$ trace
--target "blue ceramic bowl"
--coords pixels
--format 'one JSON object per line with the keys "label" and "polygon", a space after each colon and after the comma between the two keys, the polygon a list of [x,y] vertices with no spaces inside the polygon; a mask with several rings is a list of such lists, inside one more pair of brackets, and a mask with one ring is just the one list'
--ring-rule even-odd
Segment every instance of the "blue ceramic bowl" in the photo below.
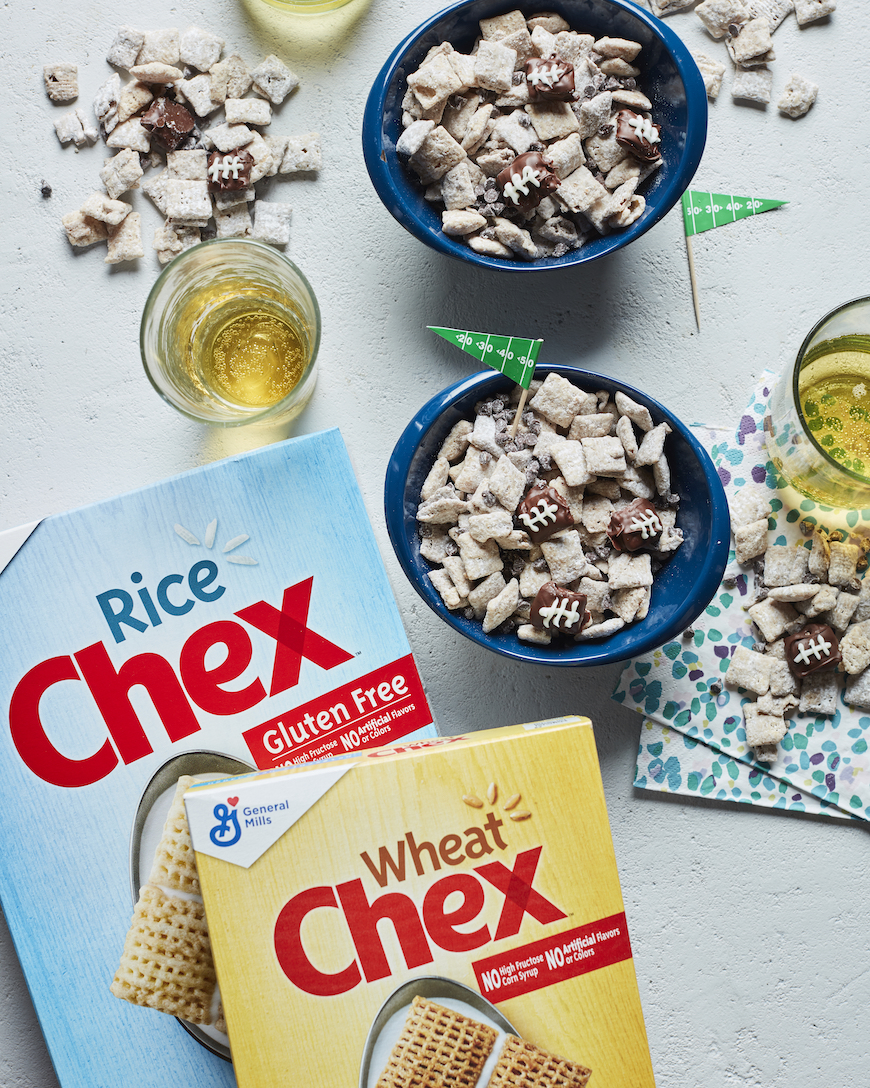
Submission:
{"label": "blue ceramic bowl", "polygon": [[362,143],[367,168],[377,193],[389,212],[414,236],[437,251],[478,266],[521,272],[549,270],[584,264],[623,247],[646,232],[676,204],[694,176],[704,149],[707,127],[707,99],[703,81],[695,63],[683,42],[662,22],[628,0],[530,0],[518,6],[528,17],[540,11],[557,12],[579,32],[627,38],[643,43],[641,87],[653,103],[653,117],[662,127],[663,164],[642,190],[647,206],[641,217],[628,228],[594,240],[560,258],[547,258],[532,262],[499,259],[476,254],[467,245],[442,233],[440,211],[424,199],[422,191],[396,153],[396,142],[401,133],[401,103],[406,90],[406,76],[416,70],[429,49],[447,40],[462,52],[470,51],[479,32],[478,21],[513,9],[505,0],[464,0],[429,18],[397,47],[374,81],[364,112]]}
{"label": "blue ceramic bowl", "polygon": [[415,517],[421,487],[450,428],[461,419],[473,419],[475,402],[516,387],[495,370],[478,374],[450,386],[426,403],[407,426],[389,459],[385,487],[385,509],[388,532],[402,568],[419,595],[449,626],[481,646],[517,660],[553,666],[588,666],[620,661],[649,651],[677,637],[703,612],[718,588],[729,557],[730,521],[725,493],[711,459],[688,428],[666,408],[637,389],[608,377],[565,366],[538,366],[536,378],[554,371],[586,390],[621,391],[648,408],[656,425],[665,420],[673,430],[665,445],[672,476],[672,490],[681,497],[678,519],[686,540],[655,578],[648,616],[605,639],[553,647],[530,646],[513,635],[484,635],[480,623],[449,611],[425,575],[432,567],[421,555]]}

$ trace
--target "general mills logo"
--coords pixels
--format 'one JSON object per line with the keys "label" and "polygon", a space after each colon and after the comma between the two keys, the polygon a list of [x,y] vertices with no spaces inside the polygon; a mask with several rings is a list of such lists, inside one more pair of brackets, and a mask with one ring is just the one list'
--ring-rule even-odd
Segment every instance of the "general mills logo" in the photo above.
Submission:
{"label": "general mills logo", "polygon": [[230,847],[236,844],[241,836],[241,829],[235,807],[239,802],[239,797],[228,797],[227,804],[219,803],[214,808],[213,813],[217,822],[210,832],[210,840],[216,847]]}

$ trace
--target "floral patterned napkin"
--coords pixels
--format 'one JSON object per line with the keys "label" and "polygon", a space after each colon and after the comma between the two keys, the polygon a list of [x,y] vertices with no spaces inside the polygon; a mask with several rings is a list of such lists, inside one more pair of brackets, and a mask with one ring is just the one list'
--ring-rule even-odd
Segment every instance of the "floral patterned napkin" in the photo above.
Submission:
{"label": "floral patterned napkin", "polygon": [[[634,785],[648,789],[862,820],[870,820],[870,762],[867,739],[870,714],[848,707],[841,692],[836,712],[831,718],[796,714],[772,764],[756,762],[745,740],[739,692],[723,684],[729,658],[739,644],[751,647],[755,641],[743,605],[753,597],[752,571],[735,563],[733,548],[721,587],[693,628],[679,639],[627,663],[612,698],[644,715]],[[701,426],[695,430],[714,460],[730,501],[739,489],[760,488],[771,504],[770,543],[785,544],[802,540],[799,521],[828,524],[827,509],[783,487],[767,457],[763,437],[763,418],[773,376],[765,373],[734,433]],[[868,512],[849,514],[852,528]]]}

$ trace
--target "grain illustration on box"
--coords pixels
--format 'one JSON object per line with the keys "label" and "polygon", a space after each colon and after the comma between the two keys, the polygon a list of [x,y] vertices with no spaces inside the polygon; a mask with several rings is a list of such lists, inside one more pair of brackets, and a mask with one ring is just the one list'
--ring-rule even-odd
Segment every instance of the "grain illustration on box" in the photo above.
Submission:
{"label": "grain illustration on box", "polygon": [[[193,786],[185,797],[239,1088],[278,1088],[289,1069],[300,1083],[360,1084],[362,1088],[441,1085],[487,1088],[585,1085],[592,1075],[596,1088],[652,1088],[654,1083],[591,725],[587,718],[566,719],[391,746],[311,766],[253,773],[220,784]],[[281,1025],[262,1046],[263,1022]]]}

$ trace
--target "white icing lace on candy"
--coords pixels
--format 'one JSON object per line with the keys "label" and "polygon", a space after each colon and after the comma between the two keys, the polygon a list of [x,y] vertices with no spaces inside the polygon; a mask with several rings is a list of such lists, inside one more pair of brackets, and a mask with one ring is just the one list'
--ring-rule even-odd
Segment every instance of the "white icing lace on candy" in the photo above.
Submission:
{"label": "white icing lace on candy", "polygon": [[208,167],[208,172],[212,179],[216,181],[220,176],[225,180],[231,176],[236,181],[239,177],[239,171],[243,169],[243,162],[237,154],[236,156],[224,156],[223,159],[217,159]]}
{"label": "white icing lace on candy", "polygon": [[810,655],[812,654],[817,661],[829,656],[832,644],[826,640],[820,633],[816,638],[811,638],[806,644],[802,645],[799,651],[795,656],[795,664],[810,664]]}
{"label": "white icing lace on candy", "polygon": [[548,502],[545,498],[541,498],[531,510],[527,513],[520,513],[520,518],[529,529],[533,529],[545,526],[549,522],[555,522],[558,512],[558,508],[557,504]]}
{"label": "white icing lace on candy", "polygon": [[527,196],[529,193],[529,184],[540,188],[540,181],[536,175],[534,170],[530,165],[526,164],[523,169],[522,174],[512,174],[510,182],[504,187],[504,195],[508,198],[515,204],[519,204],[519,194]]}
{"label": "white icing lace on candy", "polygon": [[651,511],[642,515],[634,516],[629,524],[628,528],[630,532],[640,532],[642,539],[646,540],[662,531],[662,524],[656,514]]}
{"label": "white icing lace on candy", "polygon": [[635,129],[635,133],[639,138],[643,139],[652,144],[660,143],[660,136],[650,119],[638,115],[628,120],[627,124]]}
{"label": "white icing lace on candy", "polygon": [[570,602],[570,608],[565,598],[555,600],[554,605],[539,608],[539,615],[543,618],[545,629],[551,626],[556,629],[568,629],[574,626],[581,618],[579,611],[579,602],[576,598]]}
{"label": "white icing lace on candy", "polygon": [[563,74],[561,69],[556,62],[547,62],[546,66],[543,65],[535,68],[532,72],[528,74],[527,80],[537,87],[538,84],[543,84],[549,87],[553,87],[559,80]]}

